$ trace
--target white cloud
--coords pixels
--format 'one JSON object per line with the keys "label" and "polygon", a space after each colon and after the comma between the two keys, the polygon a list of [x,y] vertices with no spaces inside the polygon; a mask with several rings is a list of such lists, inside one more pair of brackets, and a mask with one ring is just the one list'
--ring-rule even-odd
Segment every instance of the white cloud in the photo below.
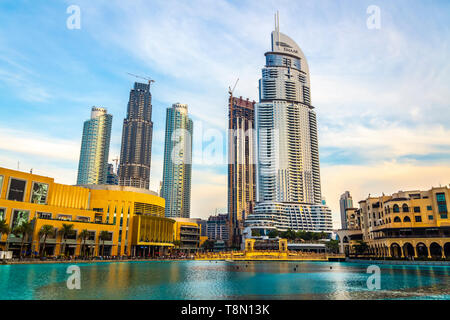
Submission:
{"label": "white cloud", "polygon": [[30,132],[19,130],[0,128],[0,150],[7,152],[13,152],[36,156],[36,158],[42,157],[54,160],[78,161],[80,150],[80,141],[75,142],[71,140],[59,139],[55,137],[50,137],[34,132]]}

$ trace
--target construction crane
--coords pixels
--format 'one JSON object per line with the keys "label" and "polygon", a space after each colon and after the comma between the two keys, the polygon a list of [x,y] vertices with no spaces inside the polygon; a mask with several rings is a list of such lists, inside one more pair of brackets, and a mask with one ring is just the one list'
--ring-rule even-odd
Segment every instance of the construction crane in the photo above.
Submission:
{"label": "construction crane", "polygon": [[153,83],[155,82],[155,80],[145,77],[144,77],[130,73],[127,72],[127,74],[137,78],[147,80],[150,87],[151,83]]}
{"label": "construction crane", "polygon": [[237,78],[236,82],[232,90],[230,86],[229,89],[229,91],[228,91],[230,95],[233,95],[233,93],[236,87],[239,80],[239,78]]}

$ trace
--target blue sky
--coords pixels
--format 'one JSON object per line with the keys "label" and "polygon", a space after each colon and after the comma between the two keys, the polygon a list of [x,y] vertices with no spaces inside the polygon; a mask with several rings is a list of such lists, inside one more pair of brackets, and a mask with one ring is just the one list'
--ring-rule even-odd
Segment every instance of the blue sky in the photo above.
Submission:
{"label": "blue sky", "polygon": [[[83,121],[88,120],[92,105],[106,107],[114,117],[110,159],[119,155],[122,125],[130,88],[135,80],[127,72],[148,76],[156,80],[152,90],[154,131],[151,188],[156,190],[161,180],[165,109],[175,102],[187,103],[195,125],[194,137],[204,141],[204,147],[218,146],[226,153],[227,88],[240,78],[235,94],[257,100],[257,86],[264,60],[264,53],[269,50],[274,11],[280,10],[280,29],[298,43],[308,59],[311,75],[312,102],[318,114],[320,156],[323,194],[338,220],[338,197],[348,189],[357,201],[370,194],[390,193],[400,190],[426,188],[450,182],[450,3],[446,1],[317,0],[305,1],[168,1],[139,0],[53,1],[0,0],[0,166],[15,168],[20,160],[20,169],[54,177],[61,183],[75,184]],[[206,217],[217,208],[226,208],[226,166],[194,162],[191,217]],[[81,30],[69,30],[66,26],[68,5],[78,5],[81,10]],[[381,9],[381,29],[367,29],[367,8],[375,4]],[[219,132],[225,138],[221,141],[212,141],[210,136]]]}

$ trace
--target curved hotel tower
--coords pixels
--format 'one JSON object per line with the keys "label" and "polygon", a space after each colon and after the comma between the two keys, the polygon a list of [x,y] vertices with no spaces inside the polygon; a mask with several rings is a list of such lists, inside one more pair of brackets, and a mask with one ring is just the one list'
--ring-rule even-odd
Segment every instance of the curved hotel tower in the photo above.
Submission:
{"label": "curved hotel tower", "polygon": [[262,78],[259,83],[260,101],[255,108],[255,119],[257,132],[256,143],[257,170],[256,181],[256,189],[257,202],[253,213],[247,217],[245,225],[251,229],[258,228],[265,233],[270,229],[287,230],[302,230],[314,232],[331,232],[332,228],[331,210],[326,206],[322,205],[319,160],[316,114],[311,103],[309,71],[307,61],[302,51],[292,39],[280,32],[277,20],[275,30],[272,34],[272,50],[265,54],[266,64],[262,71]]}
{"label": "curved hotel tower", "polygon": [[161,191],[161,195],[165,200],[165,216],[171,218],[190,218],[191,175],[192,165],[192,150],[193,122],[188,116],[188,106],[185,104],[175,103],[171,108],[167,108],[166,120],[164,158],[163,175],[163,179]]}
{"label": "curved hotel tower", "polygon": [[106,184],[107,180],[108,162],[110,142],[112,123],[112,115],[108,114],[105,108],[92,107],[91,115],[91,119],[84,122],[83,132],[77,179],[77,185],[83,185]]}

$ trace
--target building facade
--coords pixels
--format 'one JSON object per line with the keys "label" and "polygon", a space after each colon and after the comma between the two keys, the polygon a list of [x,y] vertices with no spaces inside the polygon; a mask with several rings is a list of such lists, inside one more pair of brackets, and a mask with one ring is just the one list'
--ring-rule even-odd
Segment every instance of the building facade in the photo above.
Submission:
{"label": "building facade", "polygon": [[[43,238],[39,233],[43,225],[51,225],[56,232],[46,239],[45,256],[81,255],[82,246],[89,256],[103,255],[108,256],[124,255],[131,256],[145,256],[169,251],[173,246],[175,221],[164,217],[165,200],[148,190],[131,187],[100,185],[71,186],[55,183],[53,178],[46,177],[3,168],[0,168],[0,220],[5,220],[11,230],[25,222],[32,222],[32,236],[25,240],[26,255],[40,253],[43,248]],[[21,238],[11,233],[0,236],[0,244],[4,249],[8,247],[16,256],[20,253]],[[75,233],[64,238],[59,232],[65,224],[72,225]],[[84,229],[90,233],[88,239],[81,239],[79,236]],[[109,233],[105,240],[100,238],[102,232]]]}
{"label": "building facade", "polygon": [[331,233],[332,229],[331,209],[322,204],[316,114],[311,103],[309,70],[306,58],[302,51],[294,41],[279,31],[278,21],[272,35],[272,50],[265,54],[266,64],[262,71],[262,78],[259,83],[260,102],[255,106],[257,171],[256,178],[256,189],[257,202],[253,213],[247,217],[245,223],[246,227],[262,228],[267,231],[271,229],[285,230],[289,229]]}
{"label": "building facade", "polygon": [[242,234],[245,218],[252,213],[256,196],[255,175],[256,170],[255,166],[254,145],[254,113],[255,101],[234,97],[230,93],[229,102],[229,120],[228,155],[229,159],[228,166],[228,204],[230,245],[239,245],[242,241]]}
{"label": "building facade", "polygon": [[423,191],[418,190],[412,191],[401,191],[388,196],[370,197],[359,202],[359,208],[347,208],[347,228],[337,231],[339,238],[342,253],[355,254],[357,250],[357,246],[361,241],[366,243],[368,247],[366,254],[377,257],[440,259],[450,258],[450,221],[448,216],[450,191],[449,187],[441,187]]}
{"label": "building facade", "polygon": [[196,219],[180,218],[174,218],[175,223],[174,226],[174,237],[175,241],[179,241],[178,249],[189,252],[198,250],[200,245],[201,239],[201,228],[197,223]]}
{"label": "building facade", "polygon": [[149,189],[151,161],[152,135],[153,128],[152,115],[152,109],[150,88],[150,84],[138,83],[136,82],[133,89],[131,90],[127,109],[127,116],[124,120],[123,126],[119,173],[119,184],[122,186],[130,186],[140,188]]}
{"label": "building facade", "polygon": [[77,184],[105,184],[107,179],[108,162],[112,123],[112,115],[108,114],[105,108],[92,107],[91,114],[91,119],[84,122],[82,139],[77,179]]}
{"label": "building facade", "polygon": [[230,239],[229,232],[229,227],[228,218],[229,218],[228,214],[221,214],[214,216],[210,216],[207,222],[207,235],[209,240],[222,240],[226,242]]}
{"label": "building facade", "polygon": [[119,183],[119,179],[117,174],[114,169],[114,165],[109,163],[107,166],[107,175],[106,184],[109,185],[118,185]]}
{"label": "building facade", "polygon": [[347,229],[347,211],[349,208],[353,208],[353,200],[351,196],[349,191],[347,191],[341,195],[340,200],[340,208],[341,224],[341,228],[343,229]]}
{"label": "building facade", "polygon": [[193,123],[188,114],[188,105],[176,103],[172,107],[167,109],[166,116],[165,142],[164,153],[163,182],[162,181],[161,195],[166,201],[165,216],[172,218],[178,217],[181,218],[190,218],[191,179],[192,163],[192,149]]}

